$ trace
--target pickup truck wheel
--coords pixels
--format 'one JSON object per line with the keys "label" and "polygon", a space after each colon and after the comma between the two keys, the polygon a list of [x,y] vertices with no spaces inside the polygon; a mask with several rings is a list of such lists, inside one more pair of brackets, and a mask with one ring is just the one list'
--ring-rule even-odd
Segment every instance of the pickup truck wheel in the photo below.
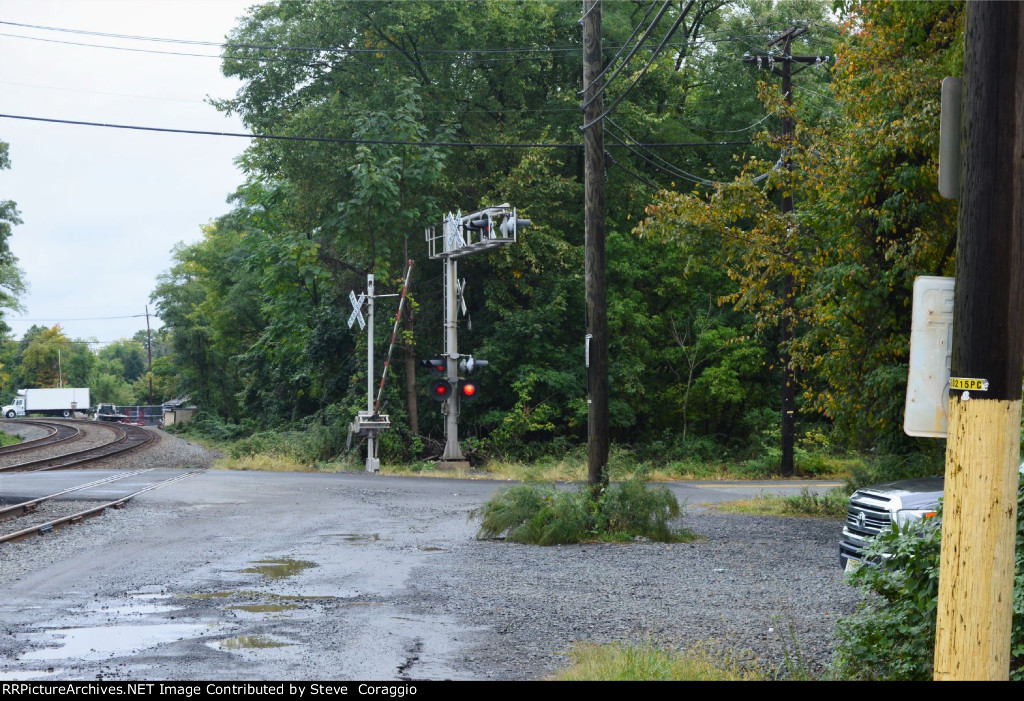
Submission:
{"label": "pickup truck wheel", "polygon": [[16,417],[16,412],[13,410],[9,410],[6,415],[7,419],[12,419]]}
{"label": "pickup truck wheel", "polygon": [[71,417],[71,411],[69,410],[63,410],[62,413],[62,417],[67,418]]}

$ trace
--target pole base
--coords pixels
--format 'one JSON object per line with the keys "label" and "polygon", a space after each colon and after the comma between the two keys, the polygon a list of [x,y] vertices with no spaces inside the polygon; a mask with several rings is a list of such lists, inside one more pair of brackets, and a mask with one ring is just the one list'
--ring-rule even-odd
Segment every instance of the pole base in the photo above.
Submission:
{"label": "pole base", "polygon": [[439,459],[434,462],[434,466],[436,470],[443,471],[463,472],[470,469],[470,462],[467,460],[453,460]]}

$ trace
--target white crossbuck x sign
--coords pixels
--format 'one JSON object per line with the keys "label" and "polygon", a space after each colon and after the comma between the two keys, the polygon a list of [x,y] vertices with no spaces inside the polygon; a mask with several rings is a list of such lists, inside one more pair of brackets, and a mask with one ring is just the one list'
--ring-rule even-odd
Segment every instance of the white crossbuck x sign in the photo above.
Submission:
{"label": "white crossbuck x sign", "polygon": [[361,309],[366,299],[366,293],[361,293],[357,299],[355,293],[351,290],[349,296],[353,309],[348,320],[348,326],[350,329],[357,320],[361,330],[365,329],[366,323],[363,315]]}

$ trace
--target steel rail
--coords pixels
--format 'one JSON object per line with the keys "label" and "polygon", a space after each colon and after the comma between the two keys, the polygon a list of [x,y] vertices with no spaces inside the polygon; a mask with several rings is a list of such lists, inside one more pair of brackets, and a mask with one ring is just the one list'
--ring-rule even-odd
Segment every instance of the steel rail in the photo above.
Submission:
{"label": "steel rail", "polygon": [[202,469],[185,473],[146,487],[124,497],[66,516],[33,526],[5,535],[0,535],[0,543],[14,541],[34,535],[43,535],[54,531],[66,525],[73,525],[81,522],[88,518],[100,515],[109,508],[122,508],[132,499],[146,492],[166,486],[194,475],[204,473],[207,469]]}
{"label": "steel rail", "polygon": [[136,476],[151,471],[156,468],[146,468],[106,477],[91,482],[66,489],[56,493],[0,508],[0,521],[34,512],[39,505],[48,501],[72,492],[83,490]]}
{"label": "steel rail", "polygon": [[[79,428],[65,424],[23,420],[18,420],[17,425],[31,425],[50,430],[49,434],[40,438],[22,442],[7,446],[0,447],[0,455],[4,455],[33,450],[42,447],[64,442],[69,442],[79,439],[82,434]],[[11,421],[9,418],[3,421]]]}
{"label": "steel rail", "polygon": [[96,424],[121,435],[114,440],[99,446],[25,462],[0,468],[0,472],[39,471],[77,467],[106,458],[122,454],[146,445],[153,440],[153,434],[140,427],[120,424]]}

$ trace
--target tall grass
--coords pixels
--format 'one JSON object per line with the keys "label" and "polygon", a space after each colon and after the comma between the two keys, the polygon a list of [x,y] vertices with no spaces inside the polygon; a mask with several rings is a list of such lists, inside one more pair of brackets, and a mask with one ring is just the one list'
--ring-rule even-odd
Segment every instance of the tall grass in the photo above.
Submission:
{"label": "tall grass", "polygon": [[845,518],[848,502],[848,495],[844,488],[834,488],[821,495],[814,494],[805,486],[798,495],[788,495],[762,494],[753,498],[719,503],[714,506],[719,510],[727,512],[774,516],[800,516],[834,518]]}
{"label": "tall grass", "polygon": [[682,652],[664,650],[652,644],[632,644],[613,643],[602,645],[585,644],[578,646],[568,653],[572,663],[568,668],[555,675],[555,680],[564,681],[728,681],[765,680],[764,674],[754,666],[742,664],[728,656],[713,653],[705,646],[698,645]]}

